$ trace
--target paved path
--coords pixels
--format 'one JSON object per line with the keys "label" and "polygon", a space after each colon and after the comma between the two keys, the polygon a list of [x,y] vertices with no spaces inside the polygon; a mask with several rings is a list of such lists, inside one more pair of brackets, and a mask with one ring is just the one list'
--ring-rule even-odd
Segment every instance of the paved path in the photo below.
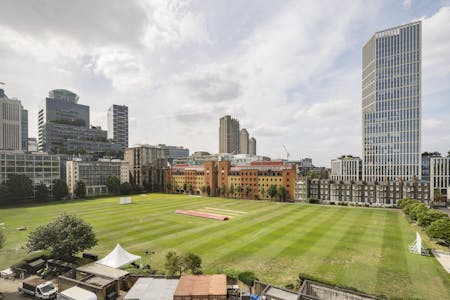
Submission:
{"label": "paved path", "polygon": [[444,212],[448,214],[449,218],[450,216],[450,209],[448,208],[436,208],[439,210]]}
{"label": "paved path", "polygon": [[450,252],[446,252],[432,249],[432,252],[435,257],[440,263],[449,274],[450,272]]}
{"label": "paved path", "polygon": [[0,299],[5,300],[29,300],[33,299],[28,297],[24,296],[18,292],[18,288],[21,284],[21,280],[12,280],[8,279],[0,278],[0,292],[3,293],[3,298],[0,298]]}

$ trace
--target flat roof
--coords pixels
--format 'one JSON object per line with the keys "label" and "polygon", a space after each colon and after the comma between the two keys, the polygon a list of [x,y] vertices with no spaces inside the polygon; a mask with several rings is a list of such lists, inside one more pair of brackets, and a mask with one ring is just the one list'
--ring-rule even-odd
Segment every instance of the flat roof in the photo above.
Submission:
{"label": "flat roof", "polygon": [[92,300],[96,300],[97,298],[96,294],[92,292],[86,290],[76,286],[74,286],[61,292],[62,295],[75,299],[81,299]]}
{"label": "flat roof", "polygon": [[114,279],[118,279],[123,277],[129,274],[129,272],[104,265],[93,262],[79,267],[75,270],[82,272],[101,276]]}
{"label": "flat roof", "polygon": [[227,295],[227,288],[226,275],[222,274],[216,275],[185,275],[181,276],[177,287],[175,292],[175,296],[192,296],[215,295]]}
{"label": "flat roof", "polygon": [[287,290],[272,286],[270,286],[264,291],[264,295],[267,296],[273,297],[280,300],[297,300],[299,296],[299,294],[294,292],[287,291]]}
{"label": "flat roof", "polygon": [[179,281],[178,279],[154,278],[139,278],[133,286],[125,296],[123,300],[172,300]]}

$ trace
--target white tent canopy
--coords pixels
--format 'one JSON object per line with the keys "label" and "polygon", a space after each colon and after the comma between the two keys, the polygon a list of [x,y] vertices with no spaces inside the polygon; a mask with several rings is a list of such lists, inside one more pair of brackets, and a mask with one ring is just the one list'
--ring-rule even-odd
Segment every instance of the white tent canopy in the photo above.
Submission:
{"label": "white tent canopy", "polygon": [[130,253],[123,249],[120,245],[121,244],[117,244],[115,248],[106,256],[100,260],[96,261],[96,263],[108,266],[114,268],[119,268],[125,265],[137,261],[135,260],[140,260],[140,265],[141,263],[141,256],[138,256]]}

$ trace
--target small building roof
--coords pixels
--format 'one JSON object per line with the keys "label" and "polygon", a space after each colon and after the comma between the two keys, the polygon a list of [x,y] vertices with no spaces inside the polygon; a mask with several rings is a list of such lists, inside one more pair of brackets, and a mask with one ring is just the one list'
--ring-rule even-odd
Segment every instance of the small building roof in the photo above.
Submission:
{"label": "small building roof", "polygon": [[105,277],[114,279],[118,279],[123,277],[129,274],[129,272],[104,265],[93,262],[82,266],[77,268],[77,271],[86,273]]}
{"label": "small building roof", "polygon": [[294,292],[289,291],[285,289],[280,288],[273,286],[269,286],[265,289],[264,294],[265,296],[269,296],[273,298],[273,299],[284,300],[297,300],[299,296],[299,294]]}
{"label": "small building roof", "polygon": [[223,274],[216,275],[185,275],[181,276],[177,287],[175,292],[175,296],[193,296],[216,295],[227,295],[227,287],[226,276]]}
{"label": "small building roof", "polygon": [[123,300],[172,300],[179,281],[178,279],[154,278],[139,278],[133,286],[125,296]]}
{"label": "small building roof", "polygon": [[62,295],[69,297],[73,299],[79,299],[92,300],[96,300],[97,298],[96,294],[94,293],[78,287],[76,286],[74,286],[61,292]]}

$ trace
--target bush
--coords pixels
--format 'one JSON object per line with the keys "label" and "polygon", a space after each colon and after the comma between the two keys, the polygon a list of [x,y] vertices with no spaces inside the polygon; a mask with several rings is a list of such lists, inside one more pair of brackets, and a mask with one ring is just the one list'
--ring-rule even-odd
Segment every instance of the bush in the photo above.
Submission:
{"label": "bush", "polygon": [[430,238],[436,240],[442,244],[447,245],[445,246],[450,246],[450,221],[447,217],[447,219],[440,219],[433,222],[429,226],[426,231]]}
{"label": "bush", "polygon": [[397,202],[397,206],[402,209],[403,209],[409,204],[413,202],[417,202],[417,200],[415,200],[408,198],[404,198],[406,199],[402,199]]}
{"label": "bush", "polygon": [[416,206],[420,204],[420,202],[416,200],[412,200],[412,201],[407,202],[403,209],[404,213],[407,215],[409,215],[411,210],[415,208]]}
{"label": "bush", "polygon": [[250,271],[246,271],[239,273],[238,278],[238,279],[244,283],[248,286],[253,286],[253,282],[258,279],[254,273]]}
{"label": "bush", "polygon": [[411,207],[409,216],[410,220],[417,220],[419,216],[425,214],[428,209],[423,203],[419,203],[412,206]]}
{"label": "bush", "polygon": [[314,204],[318,204],[319,202],[319,200],[315,199],[309,199],[309,203]]}
{"label": "bush", "polygon": [[436,210],[432,209],[428,209],[425,213],[421,214],[419,214],[417,220],[419,225],[423,227],[427,227],[433,222],[440,219],[448,219],[448,215],[446,213]]}

